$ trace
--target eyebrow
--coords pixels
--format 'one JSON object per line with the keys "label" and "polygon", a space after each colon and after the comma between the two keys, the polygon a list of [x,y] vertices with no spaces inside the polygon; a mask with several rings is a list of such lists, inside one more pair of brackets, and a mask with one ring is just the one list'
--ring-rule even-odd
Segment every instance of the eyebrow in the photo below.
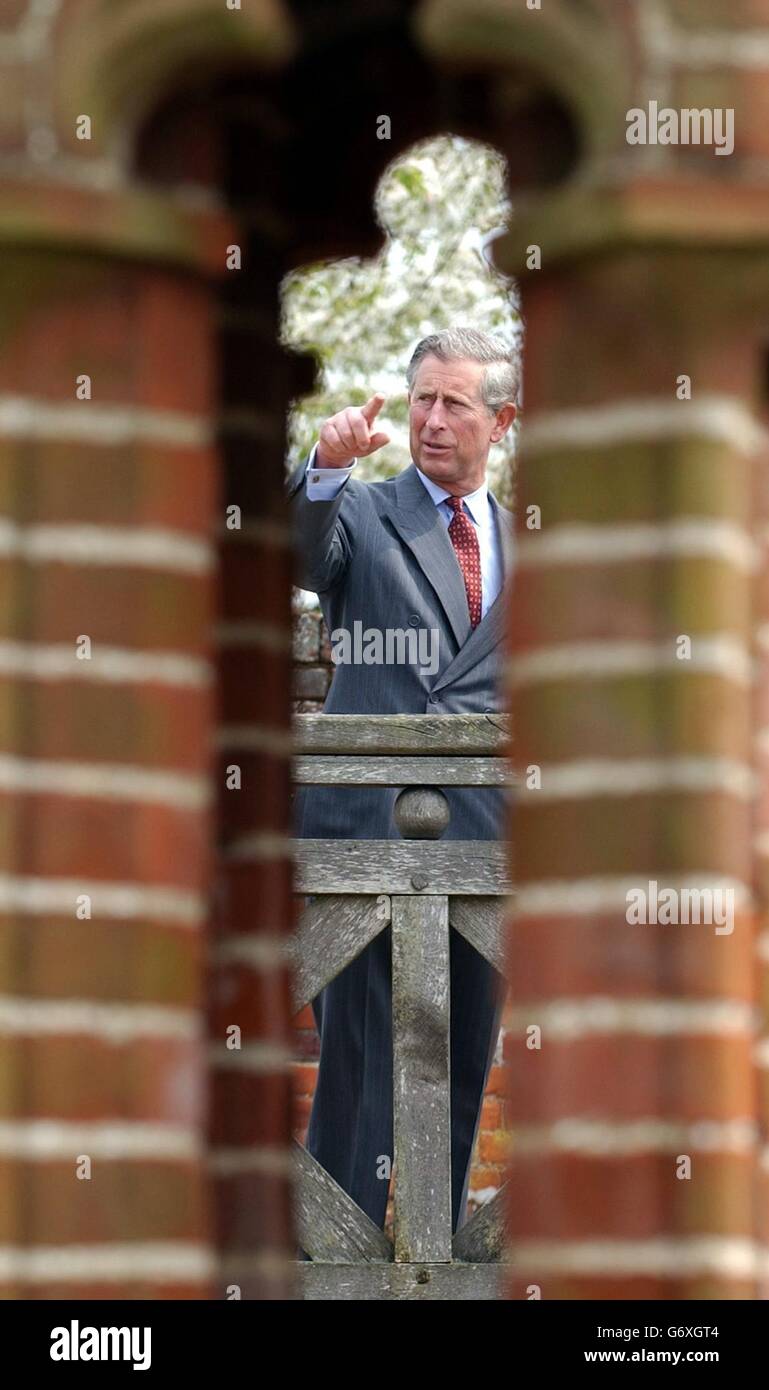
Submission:
{"label": "eyebrow", "polygon": [[[470,398],[462,393],[454,391],[449,391],[442,393],[449,399],[470,403]],[[425,387],[418,390],[417,395],[435,395],[436,391]]]}

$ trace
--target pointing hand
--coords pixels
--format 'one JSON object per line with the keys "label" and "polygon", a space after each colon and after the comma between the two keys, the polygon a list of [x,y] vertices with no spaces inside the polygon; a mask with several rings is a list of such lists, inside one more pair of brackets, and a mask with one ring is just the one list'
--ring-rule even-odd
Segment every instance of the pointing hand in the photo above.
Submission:
{"label": "pointing hand", "polygon": [[347,467],[355,457],[364,457],[368,456],[389,442],[389,435],[374,429],[375,420],[386,399],[383,393],[374,393],[362,407],[347,407],[326,420],[320,431],[316,460],[317,467]]}

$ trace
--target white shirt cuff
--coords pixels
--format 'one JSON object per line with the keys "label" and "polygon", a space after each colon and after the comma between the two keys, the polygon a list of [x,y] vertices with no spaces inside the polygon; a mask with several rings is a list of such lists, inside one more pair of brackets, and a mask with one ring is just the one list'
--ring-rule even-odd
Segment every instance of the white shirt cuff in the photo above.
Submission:
{"label": "white shirt cuff", "polygon": [[354,458],[350,466],[334,468],[321,468],[315,467],[315,458],[318,447],[316,443],[311,453],[305,473],[306,485],[306,493],[309,500],[333,500],[341,490],[357,462]]}

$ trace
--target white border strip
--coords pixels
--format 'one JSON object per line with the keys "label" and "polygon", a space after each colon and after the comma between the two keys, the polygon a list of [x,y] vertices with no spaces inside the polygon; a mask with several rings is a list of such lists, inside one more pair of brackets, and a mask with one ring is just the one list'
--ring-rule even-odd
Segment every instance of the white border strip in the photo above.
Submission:
{"label": "white border strip", "polygon": [[730,634],[707,636],[688,634],[691,638],[692,656],[687,660],[678,659],[674,638],[659,642],[610,639],[596,642],[560,643],[517,653],[506,661],[506,670],[510,683],[516,687],[557,680],[596,679],[641,675],[676,670],[682,675],[714,674],[743,686],[750,684],[754,670],[749,648]]}
{"label": "white border strip", "polygon": [[[661,888],[673,888],[677,890],[725,889],[734,891],[735,911],[749,910],[753,903],[751,889],[742,881],[703,870],[675,875],[661,870],[649,875],[638,873],[621,877],[587,877],[575,880],[555,879],[519,885],[512,904],[515,916],[578,916],[619,913],[629,931],[640,932],[649,930],[648,926],[626,924],[627,893],[647,888],[649,882],[656,880]],[[661,924],[654,930],[675,931],[678,927]]]}
{"label": "white border strip", "polygon": [[764,856],[769,855],[769,829],[765,829],[756,835],[753,840],[753,848],[756,854],[760,856]]}
{"label": "white border strip", "polygon": [[170,886],[77,878],[25,877],[0,874],[0,911],[6,913],[22,913],[32,915],[54,915],[76,919],[78,903],[84,896],[90,897],[91,918],[97,922],[101,919],[136,920],[197,928],[206,920],[209,902],[204,894]]}
{"label": "white border strip", "polygon": [[652,57],[670,64],[692,68],[733,67],[761,71],[769,67],[769,31],[765,28],[696,29],[674,25],[662,6],[653,11],[653,22],[643,26],[644,44]]}
{"label": "white border strip", "polygon": [[212,788],[207,777],[160,769],[151,769],[115,763],[86,763],[71,761],[21,758],[0,752],[0,793],[42,794],[103,799],[120,803],[133,802],[163,806],[184,811],[202,811],[212,802]]}
{"label": "white border strip", "polygon": [[506,1268],[524,1270],[532,1276],[564,1274],[615,1277],[647,1277],[677,1279],[707,1275],[725,1278],[754,1278],[762,1269],[769,1272],[769,1251],[747,1238],[703,1235],[630,1241],[612,1239],[588,1241],[516,1240],[506,1256]]}
{"label": "white border strip", "polygon": [[32,4],[27,4],[18,18],[15,28],[0,30],[0,56],[9,62],[30,63],[43,55],[45,43],[49,40],[52,27],[59,15],[63,0],[43,0],[42,4],[33,0]]}
{"label": "white border strip", "polygon": [[732,522],[706,518],[687,517],[653,524],[558,524],[540,531],[521,531],[518,547],[518,564],[529,569],[552,565],[605,565],[671,558],[702,558],[730,564],[747,573],[754,573],[761,564],[761,552],[748,531]]}
{"label": "white border strip", "polygon": [[757,752],[763,755],[769,755],[769,724],[758,730],[754,736],[754,745]]}
{"label": "white border strip", "polygon": [[525,775],[520,779],[518,795],[527,802],[548,801],[603,796],[627,796],[651,794],[660,792],[723,793],[748,801],[755,795],[758,785],[755,773],[749,765],[727,758],[681,757],[665,759],[590,759],[540,765],[541,787],[527,787]]}
{"label": "white border strip", "polygon": [[290,1147],[282,1148],[274,1146],[262,1146],[255,1148],[214,1148],[211,1152],[206,1166],[214,1176],[224,1178],[246,1174],[257,1174],[290,1178],[294,1177],[294,1168]]}
{"label": "white border strip", "polygon": [[105,1283],[131,1281],[158,1283],[190,1282],[197,1283],[213,1278],[216,1272],[215,1254],[200,1242],[168,1241],[150,1242],[131,1241],[74,1245],[42,1245],[25,1249],[18,1246],[0,1246],[0,1282],[60,1282]]}
{"label": "white border strip", "polygon": [[289,729],[253,724],[221,725],[216,729],[214,736],[214,746],[221,751],[234,750],[245,752],[268,753],[277,757],[288,757],[294,754],[296,750],[293,732]]}
{"label": "white border strip", "polygon": [[219,967],[238,966],[259,971],[289,968],[294,964],[295,945],[292,937],[261,933],[232,934],[216,941],[210,949],[210,959]]}
{"label": "white border strip", "polygon": [[294,841],[290,835],[278,832],[261,831],[251,833],[233,842],[221,851],[221,859],[225,862],[260,862],[285,858],[294,858]]}
{"label": "white border strip", "polygon": [[88,1036],[111,1044],[120,1045],[143,1039],[158,1039],[194,1043],[202,1041],[202,1025],[200,1011],[196,1009],[146,1004],[128,1004],[117,1001],[101,1001],[77,999],[45,999],[37,997],[0,996],[0,1036],[32,1037],[57,1036]]}
{"label": "white border strip", "polygon": [[0,640],[0,676],[46,680],[81,680],[114,684],[157,683],[183,688],[208,689],[214,682],[214,668],[212,662],[180,652],[138,650],[95,643],[89,660],[76,657],[74,642],[53,644],[16,642],[11,640]]}
{"label": "white border strip", "polygon": [[757,646],[763,655],[769,654],[769,623],[762,623],[756,626],[754,633],[754,639]]}
{"label": "white border strip", "polygon": [[208,574],[215,566],[215,552],[210,542],[194,535],[159,527],[121,527],[109,524],[102,525],[59,523],[19,525],[7,517],[0,517],[0,558],[19,557],[30,563],[105,566],[110,568],[135,567],[177,572],[195,576]]}
{"label": "white border strip", "polygon": [[0,1157],[36,1161],[75,1160],[82,1154],[103,1161],[140,1160],[172,1160],[185,1162],[202,1161],[205,1157],[205,1147],[200,1130],[172,1124],[117,1121],[102,1122],[35,1119],[31,1120],[0,1120]]}
{"label": "white border strip", "polygon": [[289,1073],[289,1069],[295,1060],[293,1050],[284,1044],[266,1039],[242,1044],[240,1048],[229,1048],[225,1043],[217,1042],[211,1043],[208,1049],[208,1057],[211,1065],[218,1069],[241,1071],[257,1074],[277,1071]]}
{"label": "white border strip", "polygon": [[751,454],[766,444],[767,434],[744,403],[737,397],[702,394],[689,401],[663,398],[626,399],[596,406],[544,412],[527,419],[521,434],[521,447],[524,455],[529,456],[560,448],[579,450],[607,447],[630,442],[658,442],[673,438],[706,438],[723,443],[736,452]]}
{"label": "white border strip", "polygon": [[116,446],[139,442],[180,447],[200,448],[211,446],[215,436],[212,424],[207,417],[172,411],[114,404],[98,404],[93,401],[52,402],[44,399],[7,395],[0,397],[0,437],[15,439],[31,438],[58,442],[65,440],[86,444]]}
{"label": "white border strip", "polygon": [[514,1028],[524,1033],[526,1027],[537,1024],[549,1042],[571,1042],[599,1035],[641,1035],[651,1037],[667,1037],[705,1034],[713,1036],[754,1036],[760,1021],[760,1013],[754,1006],[743,1001],[728,999],[632,998],[590,997],[537,1001],[527,1004],[515,1004],[510,1011],[507,1035]]}
{"label": "white border strip", "polygon": [[517,1125],[511,1132],[512,1157],[560,1153],[602,1158],[621,1158],[648,1153],[658,1154],[688,1152],[728,1153],[749,1156],[756,1151],[759,1135],[758,1127],[752,1119],[737,1119],[726,1121],[704,1120],[689,1122],[672,1121],[654,1117],[625,1121],[613,1121],[575,1116],[562,1118],[549,1125]]}

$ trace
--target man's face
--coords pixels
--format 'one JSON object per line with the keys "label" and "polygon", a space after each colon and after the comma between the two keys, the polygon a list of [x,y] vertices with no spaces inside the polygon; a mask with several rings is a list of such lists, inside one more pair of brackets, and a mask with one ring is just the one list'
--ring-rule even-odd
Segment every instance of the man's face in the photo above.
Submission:
{"label": "man's face", "polygon": [[419,364],[412,389],[408,395],[410,414],[410,449],[413,462],[437,484],[459,495],[471,493],[484,481],[490,444],[502,438],[515,417],[515,406],[511,404],[492,415],[482,401],[480,391],[484,365],[471,360],[444,362],[428,354]]}

